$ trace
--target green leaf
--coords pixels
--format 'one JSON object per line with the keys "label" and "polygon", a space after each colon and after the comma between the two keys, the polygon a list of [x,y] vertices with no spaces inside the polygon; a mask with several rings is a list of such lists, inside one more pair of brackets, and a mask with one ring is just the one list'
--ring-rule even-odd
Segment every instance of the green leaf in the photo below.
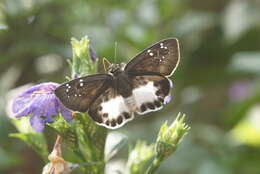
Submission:
{"label": "green leaf", "polygon": [[61,115],[57,115],[56,120],[54,122],[50,123],[48,123],[48,127],[49,126],[54,129],[57,133],[58,134],[63,138],[63,140],[70,148],[75,149],[77,146],[77,136],[74,127],[74,123],[73,119],[69,124]]}
{"label": "green leaf", "polygon": [[36,151],[46,162],[47,160],[48,154],[47,145],[44,137],[43,134],[39,133],[13,133],[8,135],[11,137],[14,137],[19,139],[23,141],[30,147]]}
{"label": "green leaf", "polygon": [[43,134],[41,133],[35,132],[30,125],[29,121],[29,117],[21,117],[23,118],[15,119],[11,119],[12,122],[17,129],[20,133],[13,133],[9,134],[10,137],[14,137],[19,139],[23,141],[30,147],[36,151],[46,162],[47,160],[48,154],[48,150],[46,140]]}
{"label": "green leaf", "polygon": [[56,121],[48,124],[51,127],[62,137],[64,142],[73,150],[74,154],[78,157],[79,161],[78,162],[83,164],[88,164],[87,169],[83,166],[80,167],[84,172],[88,172],[92,174],[95,173],[102,173],[104,166],[104,149],[107,132],[105,128],[97,125],[87,114],[81,113],[74,113],[74,119],[69,123],[59,114]]}

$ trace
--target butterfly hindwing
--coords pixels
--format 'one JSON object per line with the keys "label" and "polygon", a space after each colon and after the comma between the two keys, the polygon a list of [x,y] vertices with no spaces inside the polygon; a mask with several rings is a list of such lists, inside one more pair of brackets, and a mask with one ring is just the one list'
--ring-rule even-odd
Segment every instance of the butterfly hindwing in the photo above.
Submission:
{"label": "butterfly hindwing", "polygon": [[111,76],[107,74],[98,74],[94,75],[91,75],[80,78],[75,79],[63,84],[60,86],[55,90],[55,94],[59,99],[63,105],[69,109],[74,111],[85,112],[89,109],[89,107],[102,92],[106,90],[106,88],[110,85],[111,81]]}
{"label": "butterfly hindwing", "polygon": [[113,129],[118,128],[122,126],[127,122],[133,119],[134,117],[133,113],[126,103],[125,98],[116,91],[116,89],[111,86],[104,91],[91,105],[88,113],[92,118],[94,120],[99,124],[108,128]]}
{"label": "butterfly hindwing", "polygon": [[174,72],[177,67],[179,63],[180,56],[179,55],[179,45],[178,40],[174,38],[169,38],[171,39],[166,39],[159,42],[146,49],[142,52],[133,58],[126,66],[125,71],[132,72],[155,72],[165,76],[169,76]]}
{"label": "butterfly hindwing", "polygon": [[139,114],[144,114],[152,111],[156,111],[162,108],[165,101],[166,97],[170,95],[171,81],[167,78],[161,75],[153,74],[146,74],[141,75],[137,75],[133,77],[132,76],[133,88],[133,95],[137,109],[136,112]]}

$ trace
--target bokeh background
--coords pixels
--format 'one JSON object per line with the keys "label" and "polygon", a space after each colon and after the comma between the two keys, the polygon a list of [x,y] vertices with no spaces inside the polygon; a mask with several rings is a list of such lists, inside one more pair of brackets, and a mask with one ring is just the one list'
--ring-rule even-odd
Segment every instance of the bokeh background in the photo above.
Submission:
{"label": "bokeh background", "polygon": [[[19,140],[8,137],[9,133],[16,132],[5,112],[8,91],[22,85],[47,81],[60,82],[65,82],[65,75],[70,75],[66,59],[71,57],[70,38],[74,37],[79,38],[88,35],[99,57],[106,57],[115,62],[127,61],[143,49],[157,41],[169,37],[176,37],[180,40],[181,54],[181,62],[175,74],[171,77],[174,83],[173,101],[162,110],[136,119],[117,131],[128,135],[130,144],[139,139],[144,139],[150,143],[154,141],[161,124],[166,120],[173,121],[176,115],[180,111],[187,114],[188,122],[192,128],[174,155],[164,162],[157,173],[165,174],[260,174],[260,168],[260,42],[260,1],[256,0],[138,0],[125,1],[121,0],[97,0],[93,1],[81,0],[1,0],[0,5],[0,167],[0,174],[34,174],[40,172],[44,164],[37,154]],[[113,160],[115,164],[120,164],[127,154],[127,148]],[[114,60],[116,41],[118,46],[116,52],[118,59]]]}

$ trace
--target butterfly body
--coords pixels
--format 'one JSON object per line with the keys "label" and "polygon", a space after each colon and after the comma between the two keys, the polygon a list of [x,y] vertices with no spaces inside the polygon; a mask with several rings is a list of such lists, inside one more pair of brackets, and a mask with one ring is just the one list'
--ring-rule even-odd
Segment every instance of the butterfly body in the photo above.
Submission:
{"label": "butterfly body", "polygon": [[132,90],[133,86],[130,78],[128,74],[124,71],[119,71],[121,72],[117,72],[112,75],[113,77],[113,81],[112,81],[114,89],[116,89],[117,92],[125,98],[130,97],[132,94]]}
{"label": "butterfly body", "polygon": [[134,58],[127,64],[112,64],[109,66],[107,74],[99,74],[82,77],[63,84],[54,91],[56,95],[64,105],[66,107],[72,110],[82,112],[88,112],[92,119],[102,126],[113,129],[120,127],[134,118],[135,113],[142,115],[152,111],[156,111],[162,108],[169,98],[171,86],[171,82],[167,77],[171,75],[176,68],[179,62],[179,50],[178,41],[174,38],[161,41],[146,49]]}

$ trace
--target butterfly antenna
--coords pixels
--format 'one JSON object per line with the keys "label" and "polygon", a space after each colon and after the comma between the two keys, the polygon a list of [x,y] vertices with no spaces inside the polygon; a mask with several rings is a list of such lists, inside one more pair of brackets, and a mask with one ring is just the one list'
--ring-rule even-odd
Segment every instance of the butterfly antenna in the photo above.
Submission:
{"label": "butterfly antenna", "polygon": [[117,63],[116,58],[117,60],[117,42],[115,42],[115,46],[114,55],[114,62]]}

